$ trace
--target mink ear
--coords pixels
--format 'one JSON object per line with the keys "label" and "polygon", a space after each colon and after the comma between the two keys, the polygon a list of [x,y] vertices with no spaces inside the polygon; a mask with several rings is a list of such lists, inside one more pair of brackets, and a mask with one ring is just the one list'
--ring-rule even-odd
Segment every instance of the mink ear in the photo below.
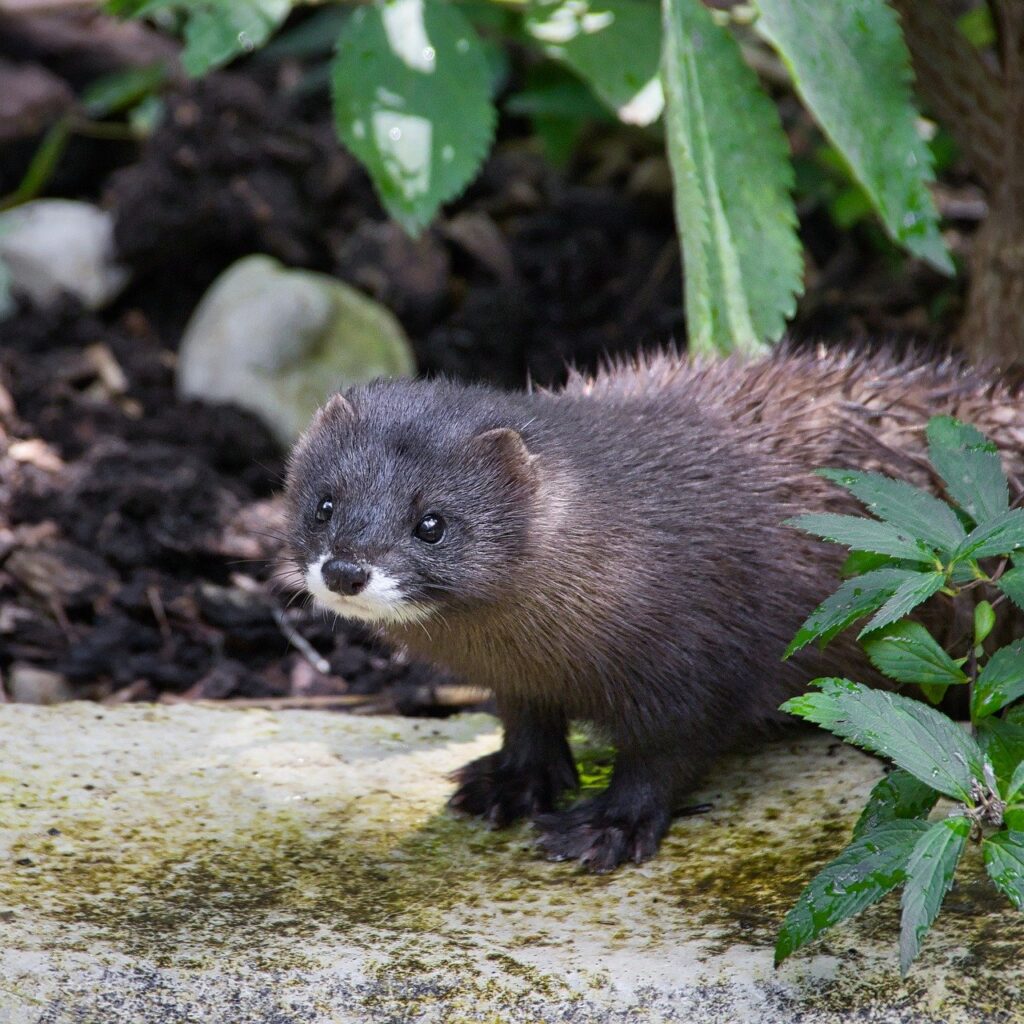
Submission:
{"label": "mink ear", "polygon": [[329,398],[325,404],[318,409],[314,417],[314,425],[319,425],[331,421],[343,422],[355,418],[355,411],[352,405],[341,392],[336,392]]}
{"label": "mink ear", "polygon": [[510,473],[516,479],[535,487],[538,479],[537,456],[530,452],[521,434],[516,430],[509,428],[494,428],[474,436],[471,443],[473,447],[499,461]]}

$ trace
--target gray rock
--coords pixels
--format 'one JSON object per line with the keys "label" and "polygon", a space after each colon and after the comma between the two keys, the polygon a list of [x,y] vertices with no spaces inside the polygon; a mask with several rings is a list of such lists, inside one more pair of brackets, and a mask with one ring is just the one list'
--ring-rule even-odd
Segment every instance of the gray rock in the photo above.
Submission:
{"label": "gray rock", "polygon": [[[106,707],[75,703],[48,708],[0,704],[0,1020],[5,1024],[192,1024],[366,1024],[370,1022],[545,1024],[661,1024],[900,1022],[924,1024],[1013,1021],[1023,974],[1024,916],[992,894],[974,847],[908,981],[899,980],[897,897],[848,922],[774,971],[771,950],[780,920],[812,873],[846,843],[860,803],[881,772],[881,764],[821,735],[793,736],[729,758],[693,799],[714,804],[710,814],[676,821],[657,859],[601,877],[538,859],[528,827],[498,833],[444,814],[451,769],[498,746],[496,721],[482,714],[437,720],[355,717],[307,711],[228,711],[195,705]],[[601,752],[580,748],[592,776],[600,774]]]}
{"label": "gray rock", "polygon": [[10,668],[7,684],[9,696],[15,702],[38,705],[46,705],[55,704],[71,700],[75,693],[62,674],[20,663],[14,663]]}
{"label": "gray rock", "polygon": [[261,418],[284,445],[294,441],[326,396],[339,388],[378,377],[409,375],[415,368],[409,343],[398,321],[385,308],[354,289],[327,275],[285,268],[267,256],[249,256],[237,262],[219,277],[204,297],[188,325],[180,349],[177,384],[180,395],[215,402],[230,402],[249,410]]}
{"label": "gray rock", "polygon": [[111,214],[85,202],[57,199],[39,199],[16,207],[0,215],[0,257],[13,292],[23,294],[36,304],[44,307],[54,304],[63,294],[71,294],[89,309],[100,309],[118,295],[128,281],[128,271],[117,264]]}

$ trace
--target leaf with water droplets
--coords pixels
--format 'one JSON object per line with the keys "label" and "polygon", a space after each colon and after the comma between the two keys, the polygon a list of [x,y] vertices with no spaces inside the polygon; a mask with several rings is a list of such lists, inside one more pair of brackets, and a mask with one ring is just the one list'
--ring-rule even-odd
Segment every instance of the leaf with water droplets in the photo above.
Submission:
{"label": "leaf with water droplets", "polygon": [[234,0],[218,3],[205,0],[121,0],[107,7],[123,17],[141,17],[163,10],[180,10],[186,17],[184,32],[185,46],[182,56],[182,65],[190,76],[198,77],[262,46],[284,21],[293,6],[292,0]]}
{"label": "leaf with water droplets", "polygon": [[998,781],[1005,785],[1012,777],[1018,766],[1024,759],[1024,724],[999,717],[988,717],[978,723],[978,740],[986,756],[991,763]]}
{"label": "leaf with water droplets", "polygon": [[690,353],[719,354],[735,350],[748,354],[766,351],[767,341],[779,338],[796,305],[795,296],[802,291],[803,264],[792,189],[793,169],[777,108],[762,89],[753,70],[745,63],[736,35],[716,21],[701,0],[663,0],[663,54],[661,64],[665,102],[665,137],[674,186],[675,211],[685,264],[685,305]]}
{"label": "leaf with water droplets", "polygon": [[904,880],[907,861],[920,835],[929,828],[928,823],[914,819],[889,821],[867,835],[854,840],[810,882],[786,917],[778,936],[775,952],[775,965],[834,925],[876,902]]}
{"label": "leaf with water droplets", "polygon": [[939,794],[936,790],[902,769],[896,768],[874,786],[866,804],[854,828],[853,837],[858,838],[892,820],[926,818],[938,800]]}
{"label": "leaf with water droplets", "polygon": [[596,94],[627,123],[647,125],[657,120],[665,106],[660,74],[662,33],[660,13],[657,5],[641,0],[532,0],[528,5],[524,28],[548,55],[566,64],[588,83]]}
{"label": "leaf with water droplets", "polygon": [[815,639],[819,639],[822,644],[826,643],[849,625],[880,607],[901,585],[921,575],[915,571],[891,568],[883,568],[868,572],[858,577],[843,582],[837,591],[820,604],[802,625],[783,656],[787,658]]}
{"label": "leaf with water droplets", "polygon": [[821,689],[787,701],[781,709],[816,723],[861,748],[888,758],[926,784],[952,798],[971,803],[971,781],[984,778],[984,755],[975,740],[948,717],[916,700],[871,688],[845,679],[825,678],[814,681]]}
{"label": "leaf with water droplets", "polygon": [[868,511],[905,531],[921,542],[946,554],[952,552],[966,536],[966,531],[951,507],[931,494],[903,481],[898,481],[878,473],[866,473],[849,470],[821,469],[818,474],[845,488],[866,505]]}
{"label": "leaf with water droplets", "polygon": [[899,682],[915,684],[948,685],[965,684],[969,680],[957,664],[934,639],[926,628],[918,622],[907,621],[892,624],[873,633],[862,645],[875,667],[891,678]]}
{"label": "leaf with water droplets", "polygon": [[971,823],[965,816],[944,819],[934,824],[918,838],[907,862],[905,886],[902,895],[902,916],[900,946],[901,973],[905,976],[918,953],[922,939],[936,918],[943,900],[952,885],[955,869],[964,850],[971,828]]}
{"label": "leaf with water droplets", "polygon": [[1008,485],[995,444],[973,427],[948,416],[935,416],[928,422],[927,431],[930,460],[945,482],[948,493],[977,524],[983,524],[1005,512],[1008,506]]}
{"label": "leaf with water droplets", "polygon": [[909,56],[896,13],[882,0],[755,0],[760,16],[756,24],[785,62],[804,103],[843,156],[893,238],[939,269],[951,274],[954,268],[938,228],[937,212],[927,186],[933,177],[931,152],[917,131],[917,117],[910,88],[911,74]]}
{"label": "leaf with water droplets", "polygon": [[1016,831],[1004,831],[987,838],[983,842],[984,858],[986,869],[994,884],[1013,904],[1017,909],[1024,910],[1024,832]]}
{"label": "leaf with water droplets", "polygon": [[365,165],[387,210],[408,232],[415,234],[431,221],[440,205],[458,195],[476,173],[491,144],[496,116],[490,95],[491,74],[481,40],[456,5],[436,0],[392,0],[356,9],[341,32],[332,69],[335,124],[344,143]]}
{"label": "leaf with water droplets", "polygon": [[934,552],[905,532],[891,524],[857,516],[825,513],[802,515],[786,520],[786,524],[834,543],[844,545],[854,550],[887,555],[900,559],[927,564],[934,564],[936,560]]}
{"label": "leaf with water droplets", "polygon": [[979,674],[972,694],[971,710],[972,721],[977,722],[1024,695],[1024,640],[1017,640],[993,652]]}
{"label": "leaf with water droplets", "polygon": [[899,587],[860,632],[859,637],[863,637],[905,617],[916,607],[935,594],[945,585],[946,577],[944,572],[916,573],[917,578],[908,580]]}

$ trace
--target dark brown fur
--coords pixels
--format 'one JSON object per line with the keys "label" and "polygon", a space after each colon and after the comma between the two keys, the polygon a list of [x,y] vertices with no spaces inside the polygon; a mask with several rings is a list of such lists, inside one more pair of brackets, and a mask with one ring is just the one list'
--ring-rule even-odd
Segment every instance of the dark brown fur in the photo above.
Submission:
{"label": "dark brown fur", "polygon": [[[874,469],[938,489],[925,458],[924,428],[929,416],[944,411],[976,424],[1002,448],[1016,495],[1024,472],[1024,424],[1015,390],[951,362],[894,361],[886,355],[781,353],[762,361],[697,364],[666,354],[611,368],[592,379],[574,375],[562,392],[513,395],[443,383],[387,383],[349,392],[351,408],[341,423],[322,416],[296,450],[288,486],[299,558],[314,549],[303,523],[331,465],[365,449],[346,478],[381,468],[398,487],[421,490],[446,474],[461,481],[454,494],[487,473],[487,487],[465,501],[466,540],[459,556],[459,584],[445,583],[432,566],[397,559],[395,571],[422,600],[435,585],[436,612],[423,622],[384,627],[389,639],[495,692],[506,735],[501,751],[463,767],[451,806],[501,826],[525,815],[535,819],[548,856],[579,860],[596,871],[652,856],[676,807],[714,759],[746,733],[779,719],[778,705],[818,674],[871,675],[848,636],[783,663],[780,655],[804,618],[835,586],[843,553],[781,524],[789,515],[825,509],[852,511],[845,494],[811,473],[822,466]],[[611,737],[619,752],[608,792],[566,811],[555,810],[556,800],[577,778],[565,737],[570,718],[594,723]],[[334,550],[355,550],[341,525]],[[400,543],[377,534],[375,550],[390,551]],[[367,484],[351,502],[370,502]],[[494,543],[497,554],[485,558],[481,545]],[[393,461],[408,458],[411,469],[394,469]],[[472,534],[497,507],[503,512]]]}

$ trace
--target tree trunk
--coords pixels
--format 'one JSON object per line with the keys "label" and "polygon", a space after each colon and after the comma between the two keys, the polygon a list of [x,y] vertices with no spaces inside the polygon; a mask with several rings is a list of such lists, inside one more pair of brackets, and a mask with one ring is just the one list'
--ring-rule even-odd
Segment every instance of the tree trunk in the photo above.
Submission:
{"label": "tree trunk", "polygon": [[965,315],[956,338],[972,359],[1002,366],[1024,365],[1024,2],[1020,0],[989,0],[999,37],[999,72],[994,72],[962,35],[940,0],[893,0],[900,14],[915,70],[917,91],[929,110],[933,111],[953,134],[988,194],[989,212],[976,237],[970,263]]}

